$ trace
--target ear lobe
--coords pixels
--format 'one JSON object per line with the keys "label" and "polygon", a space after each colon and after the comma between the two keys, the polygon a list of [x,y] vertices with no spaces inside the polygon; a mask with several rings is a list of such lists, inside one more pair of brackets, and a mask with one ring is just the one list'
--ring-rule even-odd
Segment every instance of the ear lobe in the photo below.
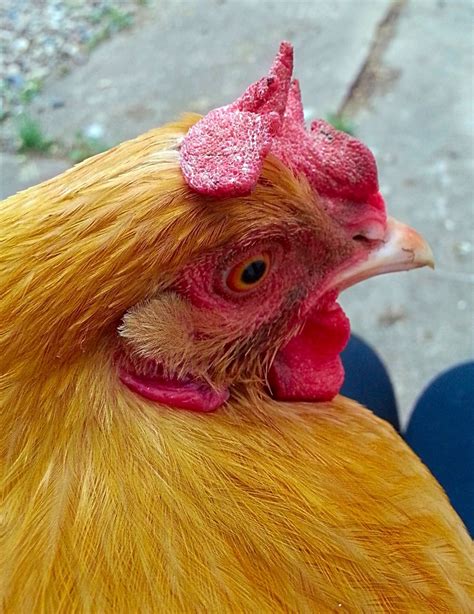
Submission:
{"label": "ear lobe", "polygon": [[274,112],[259,114],[246,111],[232,111],[227,108],[222,108],[211,112],[190,129],[181,146],[181,168],[186,181],[190,188],[200,193],[217,197],[229,197],[249,194],[255,186],[261,173],[263,162],[270,149],[273,137],[278,133],[281,123],[280,116]]}
{"label": "ear lobe", "polygon": [[133,392],[149,400],[174,409],[182,409],[195,412],[206,413],[214,411],[224,404],[229,399],[229,392],[227,388],[213,389],[205,382],[199,382],[188,378],[180,379],[159,375],[148,377],[122,369],[118,370],[121,382]]}

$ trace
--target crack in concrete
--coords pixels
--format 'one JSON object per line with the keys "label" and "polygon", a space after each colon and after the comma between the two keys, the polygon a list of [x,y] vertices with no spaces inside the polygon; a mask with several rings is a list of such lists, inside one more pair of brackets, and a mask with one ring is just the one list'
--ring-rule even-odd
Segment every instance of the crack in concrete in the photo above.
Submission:
{"label": "crack in concrete", "polygon": [[338,110],[338,116],[353,117],[362,109],[368,106],[372,97],[388,91],[393,83],[397,80],[400,74],[399,70],[384,65],[383,57],[390,43],[395,35],[398,22],[403,10],[407,4],[407,0],[393,0],[385,15],[376,28],[373,40],[365,61],[349,88]]}

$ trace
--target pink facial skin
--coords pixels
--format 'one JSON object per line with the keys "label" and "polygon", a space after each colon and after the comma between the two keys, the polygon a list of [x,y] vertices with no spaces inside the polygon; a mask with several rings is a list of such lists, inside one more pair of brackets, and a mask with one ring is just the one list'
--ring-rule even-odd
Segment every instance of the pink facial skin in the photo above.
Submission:
{"label": "pink facial skin", "polygon": [[[173,290],[203,314],[207,314],[217,335],[229,327],[236,331],[237,339],[250,339],[262,327],[267,327],[271,335],[273,322],[278,322],[279,327],[287,327],[290,321],[295,321],[295,312],[306,318],[309,312],[313,313],[311,330],[305,328],[299,336],[298,355],[291,363],[294,348],[291,344],[285,350],[284,359],[288,365],[296,365],[303,354],[302,347],[306,329],[313,333],[318,327],[323,328],[317,342],[323,351],[325,358],[318,361],[318,370],[324,366],[327,373],[331,363],[337,356],[343,343],[339,338],[334,342],[332,333],[341,334],[335,328],[339,321],[345,326],[345,319],[340,316],[341,310],[335,304],[335,295],[330,296],[323,304],[311,297],[312,302],[316,302],[316,308],[304,298],[308,287],[320,288],[325,271],[313,266],[314,262],[322,262],[329,247],[320,241],[314,231],[303,228],[290,237],[282,237],[282,229],[275,228],[274,236],[268,229],[260,235],[256,235],[232,246],[203,256],[183,269]],[[132,362],[119,370],[121,381],[134,392],[150,400],[177,408],[203,412],[213,411],[228,399],[228,389],[212,389],[209,385],[190,376],[180,379],[164,377],[158,366],[144,361],[137,370]],[[269,254],[272,268],[258,288],[245,293],[232,292],[226,285],[226,274],[237,264],[262,251]],[[281,380],[281,387],[271,385],[274,394],[283,400],[297,397],[297,390],[290,394],[282,379],[274,377],[273,384]],[[311,391],[305,390],[303,394],[305,401],[310,393],[317,399],[326,398],[334,385],[324,392],[321,384],[316,388],[316,382]],[[338,367],[337,386],[342,373]]]}

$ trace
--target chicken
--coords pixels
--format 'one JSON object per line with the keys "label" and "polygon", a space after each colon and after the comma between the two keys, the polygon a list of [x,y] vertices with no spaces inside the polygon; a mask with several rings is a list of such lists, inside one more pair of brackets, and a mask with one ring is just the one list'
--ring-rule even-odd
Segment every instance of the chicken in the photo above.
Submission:
{"label": "chicken", "polygon": [[471,612],[473,605],[473,543],[439,485],[391,427],[356,403],[337,395],[343,378],[340,353],[348,339],[350,325],[336,299],[343,288],[375,274],[431,264],[431,251],[417,232],[387,217],[372,153],[361,143],[318,120],[309,133],[305,131],[297,81],[291,81],[292,48],[283,43],[268,76],[254,84],[235,102],[201,118],[192,114],[86,161],[58,177],[7,199],[0,207],[0,319],[2,506],[2,601],[6,612],[128,612]]}

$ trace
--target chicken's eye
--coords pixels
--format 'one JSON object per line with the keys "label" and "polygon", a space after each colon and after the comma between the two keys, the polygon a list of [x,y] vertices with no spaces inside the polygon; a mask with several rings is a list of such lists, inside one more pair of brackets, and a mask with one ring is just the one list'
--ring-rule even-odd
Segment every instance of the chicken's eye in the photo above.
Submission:
{"label": "chicken's eye", "polygon": [[232,290],[238,292],[243,292],[251,290],[258,286],[266,277],[270,269],[271,262],[269,254],[263,253],[247,259],[234,266],[229,272],[226,277],[226,285]]}

